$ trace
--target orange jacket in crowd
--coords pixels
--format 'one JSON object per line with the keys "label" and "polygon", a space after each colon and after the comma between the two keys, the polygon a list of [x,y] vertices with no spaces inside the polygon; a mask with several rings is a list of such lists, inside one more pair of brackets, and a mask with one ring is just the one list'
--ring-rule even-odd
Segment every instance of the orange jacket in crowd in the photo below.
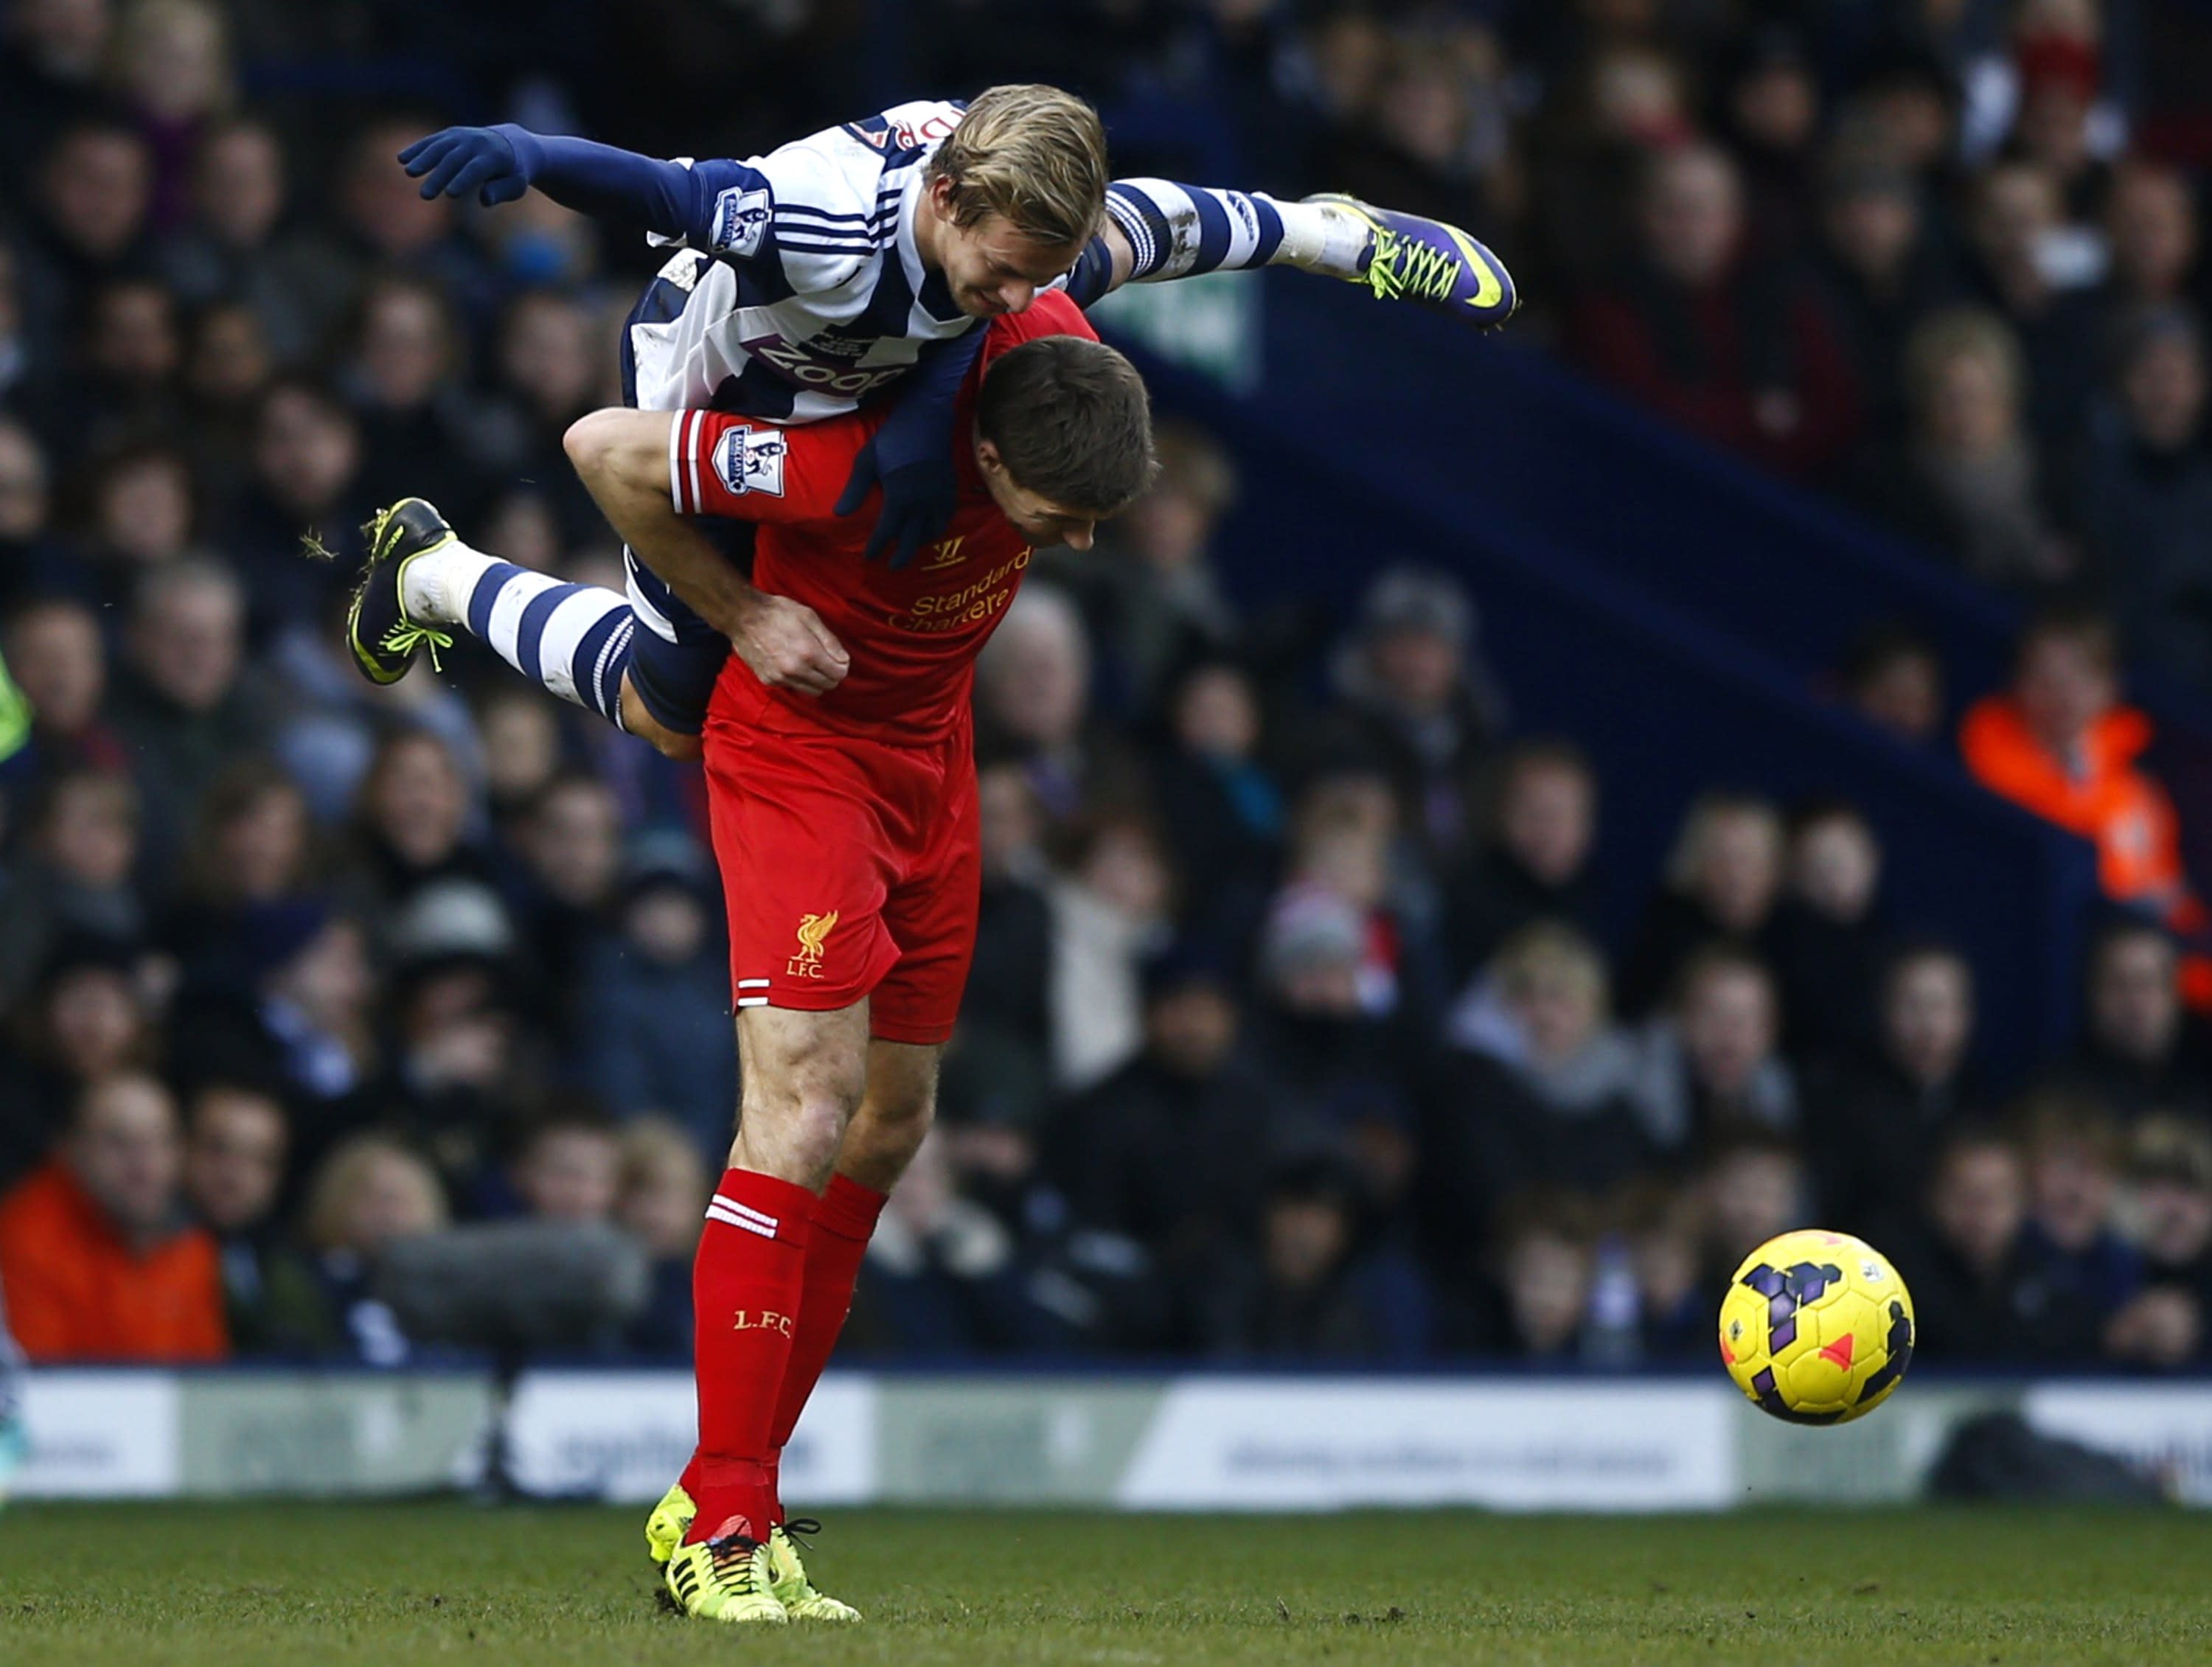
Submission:
{"label": "orange jacket in crowd", "polygon": [[80,1360],[174,1362],[220,1360],[229,1353],[217,1251],[213,1238],[198,1228],[181,1229],[142,1252],[118,1234],[100,1207],[58,1159],[28,1176],[0,1202],[0,1282],[10,1328],[33,1363]]}
{"label": "orange jacket in crowd", "polygon": [[2035,737],[2012,696],[1993,694],[1972,707],[1962,724],[1959,743],[1967,768],[1985,787],[2027,810],[2095,843],[2102,889],[2113,900],[2151,910],[2178,930],[2191,930],[2198,924],[2179,855],[2178,817],[2163,788],[2135,764],[2152,739],[2152,725],[2144,714],[2118,706],[2091,727],[2075,773]]}

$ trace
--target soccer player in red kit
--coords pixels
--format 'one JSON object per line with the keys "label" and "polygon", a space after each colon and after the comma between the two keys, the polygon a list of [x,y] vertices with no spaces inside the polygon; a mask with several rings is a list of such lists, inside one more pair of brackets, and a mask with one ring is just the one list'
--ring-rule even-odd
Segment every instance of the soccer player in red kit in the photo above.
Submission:
{"label": "soccer player in red kit", "polygon": [[[794,429],[708,411],[601,411],[570,429],[568,453],[610,521],[647,563],[671,543],[704,536],[687,517],[730,515],[759,524],[751,580],[726,569],[735,611],[765,640],[799,646],[760,674],[732,655],[713,694],[704,737],[712,832],[727,899],[743,1115],[700,1242],[694,1281],[700,1446],[647,1529],[671,1592],[690,1614],[735,1622],[858,1616],[812,1589],[783,1526],[775,1463],[835,1346],[877,1214],[926,1134],[933,1110],[938,1056],[953,1026],[974,945],[981,873],[969,702],[975,657],[1011,603],[1036,546],[1089,547],[1094,526],[1139,496],[1154,470],[1147,399],[1134,367],[1098,341],[1072,301],[1047,293],[1027,311],[995,319],[954,414],[962,447],[958,507],[944,535],[902,570],[863,560],[871,518],[833,515],[855,458],[884,417],[878,409]],[[406,599],[449,587],[467,596],[495,559],[467,549],[426,503],[407,499],[381,517],[372,603],[407,621]]]}

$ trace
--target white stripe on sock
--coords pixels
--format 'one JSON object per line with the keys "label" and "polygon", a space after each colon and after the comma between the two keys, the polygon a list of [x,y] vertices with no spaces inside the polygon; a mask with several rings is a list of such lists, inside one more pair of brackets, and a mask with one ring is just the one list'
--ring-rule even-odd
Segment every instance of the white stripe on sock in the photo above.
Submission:
{"label": "white stripe on sock", "polygon": [[520,668],[519,636],[524,613],[532,600],[564,582],[543,575],[522,569],[499,586],[488,618],[484,641],[508,663]]}
{"label": "white stripe on sock", "polygon": [[541,680],[549,691],[562,699],[587,705],[592,703],[586,692],[579,689],[575,678],[575,654],[586,635],[611,612],[627,609],[627,599],[613,591],[588,587],[561,601],[546,621],[540,640]]}
{"label": "white stripe on sock", "polygon": [[706,1212],[706,1219],[737,1227],[766,1238],[774,1239],[777,1235],[775,1226],[772,1224],[766,1226],[720,1210],[711,1205]]}
{"label": "white stripe on sock", "polygon": [[669,449],[672,500],[676,511],[680,514],[689,512],[684,496],[682,477],[679,466],[680,439],[690,419],[690,413],[678,411],[670,426]]}
{"label": "white stripe on sock", "polygon": [[714,1205],[746,1216],[772,1227],[776,1225],[776,1219],[763,1212],[719,1193],[713,1195],[710,1202]]}

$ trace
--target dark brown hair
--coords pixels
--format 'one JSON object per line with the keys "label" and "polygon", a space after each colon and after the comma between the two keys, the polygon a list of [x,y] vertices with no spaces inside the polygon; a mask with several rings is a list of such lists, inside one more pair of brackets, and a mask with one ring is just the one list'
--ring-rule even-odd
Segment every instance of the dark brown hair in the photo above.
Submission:
{"label": "dark brown hair", "polygon": [[1147,391],[1135,367],[1119,352],[1094,340],[1067,335],[1035,339],[1007,352],[991,363],[977,398],[978,433],[994,445],[1014,483],[1062,508],[1108,517],[1125,508],[1148,488],[1157,468]]}

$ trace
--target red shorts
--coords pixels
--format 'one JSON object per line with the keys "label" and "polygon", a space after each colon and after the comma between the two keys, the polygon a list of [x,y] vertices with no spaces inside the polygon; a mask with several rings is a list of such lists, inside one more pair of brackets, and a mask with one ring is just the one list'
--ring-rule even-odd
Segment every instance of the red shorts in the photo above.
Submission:
{"label": "red shorts", "polygon": [[833,1012],[868,998],[872,1036],[890,1042],[932,1046],[951,1037],[972,958],[978,915],[981,872],[977,798],[971,739],[966,722],[941,742],[919,746],[890,745],[840,734],[768,731],[710,715],[703,739],[711,832],[726,902],[735,1006]]}

